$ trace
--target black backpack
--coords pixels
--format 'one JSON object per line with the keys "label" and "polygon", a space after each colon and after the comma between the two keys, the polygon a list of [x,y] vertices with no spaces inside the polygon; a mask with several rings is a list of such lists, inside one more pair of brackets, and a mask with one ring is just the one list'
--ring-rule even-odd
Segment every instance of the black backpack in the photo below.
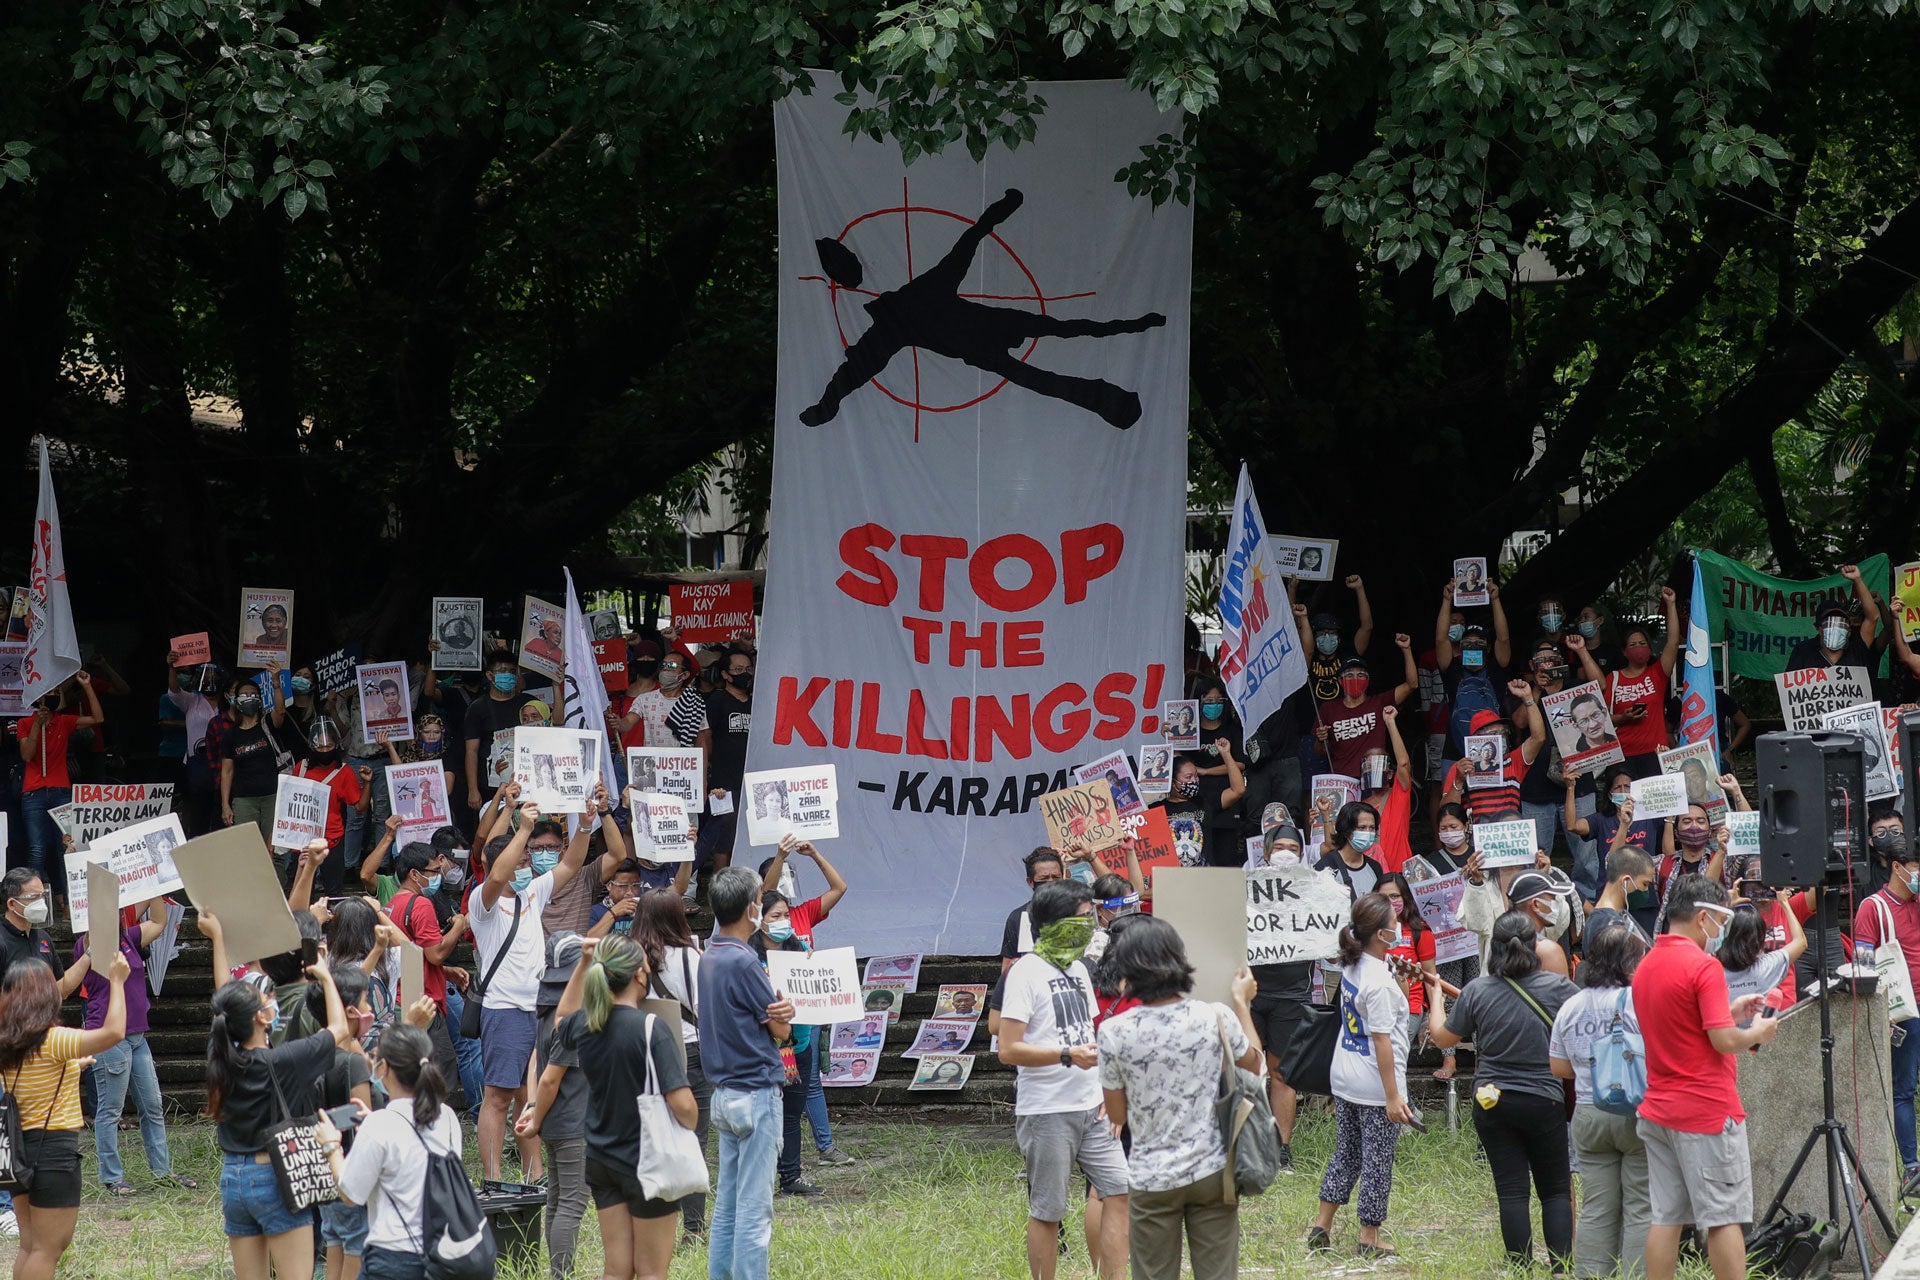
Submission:
{"label": "black backpack", "polygon": [[414,1242],[423,1258],[423,1271],[428,1280],[489,1280],[496,1272],[497,1247],[494,1235],[458,1152],[436,1153],[425,1145],[417,1126],[409,1126],[427,1154],[427,1166],[423,1182],[421,1229]]}

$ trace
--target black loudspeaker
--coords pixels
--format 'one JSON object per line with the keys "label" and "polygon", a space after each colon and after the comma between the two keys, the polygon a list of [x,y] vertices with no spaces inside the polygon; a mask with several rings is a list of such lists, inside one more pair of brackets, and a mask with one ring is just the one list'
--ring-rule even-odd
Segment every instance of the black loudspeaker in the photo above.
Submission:
{"label": "black loudspeaker", "polygon": [[1904,831],[1907,835],[1909,848],[1913,847],[1914,833],[1920,829],[1916,824],[1916,809],[1920,804],[1916,797],[1916,781],[1917,765],[1920,761],[1920,712],[1908,712],[1901,714],[1895,728],[1894,740],[1890,745],[1895,755],[1895,773],[1901,784],[1901,809]]}
{"label": "black loudspeaker", "polygon": [[1757,743],[1759,829],[1763,879],[1771,886],[1811,887],[1846,881],[1852,865],[1854,881],[1865,883],[1867,839],[1866,757],[1863,741],[1853,733],[1817,731],[1762,734]]}

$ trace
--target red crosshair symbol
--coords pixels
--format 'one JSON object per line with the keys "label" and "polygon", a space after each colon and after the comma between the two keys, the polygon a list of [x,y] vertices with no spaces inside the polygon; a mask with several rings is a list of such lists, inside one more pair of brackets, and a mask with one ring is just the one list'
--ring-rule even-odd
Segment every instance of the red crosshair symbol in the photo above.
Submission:
{"label": "red crosshair symbol", "polygon": [[[902,218],[908,281],[914,279],[911,216],[916,213],[944,217],[969,226],[978,220],[949,210],[911,204],[907,178],[902,178],[902,200],[898,206],[870,211],[850,221],[835,238],[843,244],[853,229],[870,220],[898,215]],[[1007,385],[1004,378],[980,394],[959,403],[935,406],[922,403],[918,348],[910,348],[914,385],[911,397],[896,393],[875,376],[870,383],[895,402],[914,411],[914,440],[919,442],[921,413],[949,413],[972,407],[996,394]],[[1016,295],[961,293],[956,296],[983,301],[1036,302],[1044,315],[1049,302],[1095,296],[1095,291],[1045,296],[1032,271],[997,232],[990,232],[988,238],[1000,248],[1025,278],[1032,292]],[[828,283],[838,336],[844,350],[850,343],[839,307],[839,297],[844,292],[876,298],[880,293],[867,289],[850,289],[822,275],[799,276],[799,280]],[[1024,363],[1036,348],[1038,339],[1033,337],[1019,358]]]}

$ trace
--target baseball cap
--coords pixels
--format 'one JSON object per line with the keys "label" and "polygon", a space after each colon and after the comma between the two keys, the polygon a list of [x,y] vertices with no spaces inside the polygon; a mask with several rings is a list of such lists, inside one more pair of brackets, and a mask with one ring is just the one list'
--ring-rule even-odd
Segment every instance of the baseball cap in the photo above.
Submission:
{"label": "baseball cap", "polygon": [[1483,734],[1491,726],[1499,722],[1502,718],[1498,712],[1491,709],[1484,709],[1474,714],[1470,721],[1469,728],[1469,733],[1475,735]]}
{"label": "baseball cap", "polygon": [[1339,617],[1331,613],[1321,612],[1310,615],[1310,630],[1316,633],[1327,632],[1336,632],[1340,630]]}
{"label": "baseball cap", "polygon": [[1509,902],[1515,906],[1543,894],[1554,894],[1560,896],[1571,896],[1574,890],[1570,882],[1556,883],[1550,875],[1534,871],[1528,871],[1520,874],[1512,881],[1508,892]]}
{"label": "baseball cap", "polygon": [[546,937],[546,967],[541,977],[538,1001],[541,1007],[557,1006],[582,952],[582,935],[571,931],[560,931]]}
{"label": "baseball cap", "polygon": [[1823,621],[1829,617],[1836,617],[1845,618],[1849,617],[1849,609],[1846,603],[1836,599],[1831,599],[1820,605],[1816,613],[1816,621]]}
{"label": "baseball cap", "polygon": [[1344,676],[1347,672],[1356,670],[1362,674],[1369,674],[1369,669],[1365,660],[1356,656],[1352,656],[1343,661],[1340,668],[1340,674]]}
{"label": "baseball cap", "polygon": [[642,637],[632,643],[629,647],[630,658],[634,660],[651,659],[658,659],[662,657],[662,650],[660,645],[652,639]]}

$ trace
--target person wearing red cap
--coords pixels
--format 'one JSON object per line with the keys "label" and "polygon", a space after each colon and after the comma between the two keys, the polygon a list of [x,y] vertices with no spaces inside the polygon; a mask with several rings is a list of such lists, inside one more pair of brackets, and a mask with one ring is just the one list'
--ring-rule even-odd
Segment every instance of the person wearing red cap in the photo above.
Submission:
{"label": "person wearing red cap", "polygon": [[1841,573],[1851,584],[1862,613],[1862,619],[1857,636],[1852,627],[1849,606],[1839,599],[1831,599],[1820,605],[1815,614],[1815,635],[1798,641],[1790,656],[1786,669],[1793,670],[1838,666],[1871,667],[1874,646],[1881,619],[1878,604],[1855,564],[1842,565]]}
{"label": "person wearing red cap", "polygon": [[1514,819],[1521,817],[1520,783],[1545,745],[1545,717],[1536,713],[1534,687],[1525,680],[1513,680],[1507,686],[1508,692],[1528,711],[1529,735],[1515,747],[1516,731],[1513,722],[1492,709],[1475,712],[1469,723],[1469,736],[1497,734],[1503,738],[1504,773],[1498,785],[1467,787],[1465,783],[1465,761],[1456,762],[1450,769],[1443,787],[1445,801],[1463,804],[1475,824]]}

